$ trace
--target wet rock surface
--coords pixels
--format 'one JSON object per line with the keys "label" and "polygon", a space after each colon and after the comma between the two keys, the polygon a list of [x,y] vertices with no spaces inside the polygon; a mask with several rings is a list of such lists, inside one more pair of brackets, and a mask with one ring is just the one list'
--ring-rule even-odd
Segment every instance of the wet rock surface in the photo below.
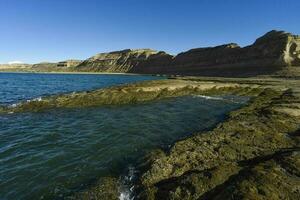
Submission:
{"label": "wet rock surface", "polygon": [[70,200],[115,200],[119,200],[119,190],[120,186],[119,182],[116,178],[110,177],[105,177],[107,178],[103,178],[88,189],[77,193],[65,199]]}
{"label": "wet rock surface", "polygon": [[144,190],[137,196],[142,199],[300,199],[300,179],[299,175],[300,159],[299,133],[300,119],[294,112],[300,112],[298,105],[300,99],[298,93],[291,90],[279,91],[268,88],[263,91],[246,106],[240,110],[232,112],[228,120],[209,132],[198,134],[175,144],[170,151],[153,159],[148,170],[143,174],[140,184],[144,186]]}
{"label": "wet rock surface", "polygon": [[121,86],[91,91],[74,93],[62,95],[50,96],[39,99],[34,99],[30,101],[21,102],[13,106],[0,107],[0,113],[33,112],[37,112],[57,108],[74,108],[83,107],[106,106],[141,103],[152,100],[157,100],[165,98],[195,94],[227,94],[229,93],[248,94],[259,91],[259,86],[252,86],[251,88],[245,83],[242,87],[246,89],[241,90],[239,85],[236,83],[223,83],[205,82],[191,81],[177,80],[164,80],[144,82],[145,83],[130,84],[126,86]]}

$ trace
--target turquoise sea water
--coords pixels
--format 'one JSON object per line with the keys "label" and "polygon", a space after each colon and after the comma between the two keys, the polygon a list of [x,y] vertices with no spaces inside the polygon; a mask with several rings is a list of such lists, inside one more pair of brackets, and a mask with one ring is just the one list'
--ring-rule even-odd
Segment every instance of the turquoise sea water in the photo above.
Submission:
{"label": "turquoise sea water", "polygon": [[[136,165],[144,154],[158,147],[168,148],[177,140],[188,136],[193,133],[209,129],[224,119],[229,111],[238,108],[246,102],[247,98],[230,96],[224,97],[210,98],[202,96],[188,96],[150,102],[142,104],[79,109],[60,109],[37,113],[25,113],[5,115],[0,115],[0,199],[8,200],[21,199],[61,199],[96,180],[106,176],[120,176],[126,174],[129,168]],[[155,77],[108,75],[67,75],[27,74],[0,74],[0,103],[4,104],[13,103],[20,100],[34,98],[43,95],[105,87],[116,84],[151,79]]]}

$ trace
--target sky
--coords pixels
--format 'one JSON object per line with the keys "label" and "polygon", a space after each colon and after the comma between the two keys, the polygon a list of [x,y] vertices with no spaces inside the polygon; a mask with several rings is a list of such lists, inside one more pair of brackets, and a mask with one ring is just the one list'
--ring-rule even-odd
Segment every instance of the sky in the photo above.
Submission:
{"label": "sky", "polygon": [[284,30],[296,34],[300,34],[300,0],[294,0],[108,0],[0,0],[0,63],[18,62],[35,63],[46,61],[54,62],[69,59],[85,59],[97,53],[125,49],[148,48],[165,51],[169,53],[174,54],[193,48],[211,46],[234,42],[242,46],[250,45],[259,37],[271,30]]}

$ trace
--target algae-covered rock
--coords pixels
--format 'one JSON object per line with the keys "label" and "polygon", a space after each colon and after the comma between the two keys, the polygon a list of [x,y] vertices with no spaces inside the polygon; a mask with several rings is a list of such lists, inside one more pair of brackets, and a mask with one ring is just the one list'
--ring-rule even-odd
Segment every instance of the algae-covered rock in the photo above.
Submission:
{"label": "algae-covered rock", "polygon": [[34,100],[21,102],[14,106],[0,107],[0,113],[33,112],[38,112],[56,108],[70,108],[91,107],[109,105],[118,105],[142,103],[147,101],[151,101],[166,98],[197,94],[211,95],[230,94],[247,94],[254,91],[255,95],[259,90],[256,85],[249,88],[249,85],[241,85],[234,83],[225,83],[203,82],[192,81],[174,80],[158,80],[156,81],[152,81],[122,86],[117,86],[93,91],[81,92],[59,95],[44,97],[38,100]]}
{"label": "algae-covered rock", "polygon": [[141,182],[145,189],[138,196],[145,199],[263,199],[297,199],[299,196],[300,179],[299,178],[299,134],[289,134],[297,131],[300,127],[300,118],[295,116],[291,113],[279,110],[289,105],[297,104],[300,100],[298,96],[294,96],[292,90],[281,91],[277,91],[270,89],[265,89],[245,107],[231,113],[229,119],[221,124],[210,132],[198,134],[182,141],[177,142],[172,148],[169,154],[156,158],[150,167],[145,172],[141,178]]}
{"label": "algae-covered rock", "polygon": [[202,199],[273,199],[295,199],[299,199],[300,195],[300,179],[299,174],[300,170],[300,156],[299,152],[289,153],[278,153],[277,155],[273,155],[270,160],[266,158],[262,161],[254,164],[250,164],[242,169],[240,172],[231,177],[229,181],[228,181],[216,190],[207,194],[203,195]]}
{"label": "algae-covered rock", "polygon": [[300,195],[300,179],[299,177],[300,157],[298,152],[282,152],[261,158],[256,161],[249,161],[243,164],[233,163],[226,165],[221,165],[205,171],[192,171],[174,179],[167,180],[163,182],[156,184],[155,193],[150,199],[218,199],[220,200],[231,199],[293,199],[297,200]]}
{"label": "algae-covered rock", "polygon": [[105,177],[100,180],[91,187],[83,191],[77,193],[67,198],[69,200],[119,200],[120,192],[120,185],[118,179],[111,177]]}

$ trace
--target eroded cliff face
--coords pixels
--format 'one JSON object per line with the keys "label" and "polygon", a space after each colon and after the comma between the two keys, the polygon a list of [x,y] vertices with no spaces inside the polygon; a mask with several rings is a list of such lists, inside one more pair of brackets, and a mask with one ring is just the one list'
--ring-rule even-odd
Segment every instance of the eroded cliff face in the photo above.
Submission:
{"label": "eroded cliff face", "polygon": [[257,57],[259,62],[260,60],[264,65],[277,66],[295,66],[299,65],[300,51],[300,37],[292,34],[281,31],[271,31],[261,37],[257,39],[254,44],[244,49],[246,52],[247,50],[251,53],[250,58],[254,59]]}
{"label": "eroded cliff face", "polygon": [[107,72],[126,72],[130,71],[133,67],[135,67],[140,64],[140,62],[147,60],[149,57],[160,53],[162,53],[157,51],[149,49],[139,49],[135,50],[127,49],[126,50],[118,51],[107,53],[101,53],[86,60],[76,67],[77,72],[78,71],[84,71]]}
{"label": "eroded cliff face", "polygon": [[193,49],[179,54],[172,59],[169,60],[169,63],[162,65],[152,64],[150,60],[147,60],[136,67],[132,68],[132,72],[139,73],[160,73],[171,74],[194,75],[225,76],[243,76],[265,74],[269,74],[277,71],[285,67],[294,66],[300,66],[300,37],[281,31],[271,31],[266,34],[255,41],[252,45],[242,48],[233,43],[214,47],[202,48]]}
{"label": "eroded cliff face", "polygon": [[126,50],[108,53],[102,53],[88,59],[73,69],[77,71],[115,72],[125,72],[151,74],[201,75],[208,76],[248,76],[264,74],[270,74],[290,66],[300,66],[300,37],[281,31],[270,31],[263,36],[257,39],[252,45],[241,48],[237,44],[233,43],[212,47],[192,49],[174,56],[170,55],[166,53],[148,49],[132,50]]}
{"label": "eroded cliff face", "polygon": [[292,66],[300,66],[300,36],[290,36],[289,39],[289,41],[286,47],[286,50],[284,58],[285,62]]}
{"label": "eroded cliff face", "polygon": [[34,64],[31,66],[30,71],[39,72],[64,72],[73,71],[73,68],[80,64],[83,61],[79,60],[71,59],[69,60],[67,60],[59,62],[55,62],[51,63],[49,62],[45,62]]}
{"label": "eroded cliff face", "polygon": [[[147,49],[125,50],[98,54],[84,61],[76,60],[69,60],[56,63],[42,63],[31,65],[25,68],[19,67],[13,68],[14,71],[64,71],[87,72],[104,72],[127,73],[156,74],[183,75],[217,76],[228,77],[243,77],[261,75],[267,75],[274,74],[282,76],[300,76],[300,46],[300,37],[286,32],[273,30],[260,37],[251,45],[245,47],[241,47],[234,43],[227,44],[214,47],[200,48],[192,49],[174,56],[161,51]],[[12,67],[6,68],[0,66],[0,70],[12,70]]]}
{"label": "eroded cliff face", "polygon": [[79,65],[82,61],[83,60],[79,60],[69,59],[71,60],[62,61],[57,63],[57,67],[75,67]]}

